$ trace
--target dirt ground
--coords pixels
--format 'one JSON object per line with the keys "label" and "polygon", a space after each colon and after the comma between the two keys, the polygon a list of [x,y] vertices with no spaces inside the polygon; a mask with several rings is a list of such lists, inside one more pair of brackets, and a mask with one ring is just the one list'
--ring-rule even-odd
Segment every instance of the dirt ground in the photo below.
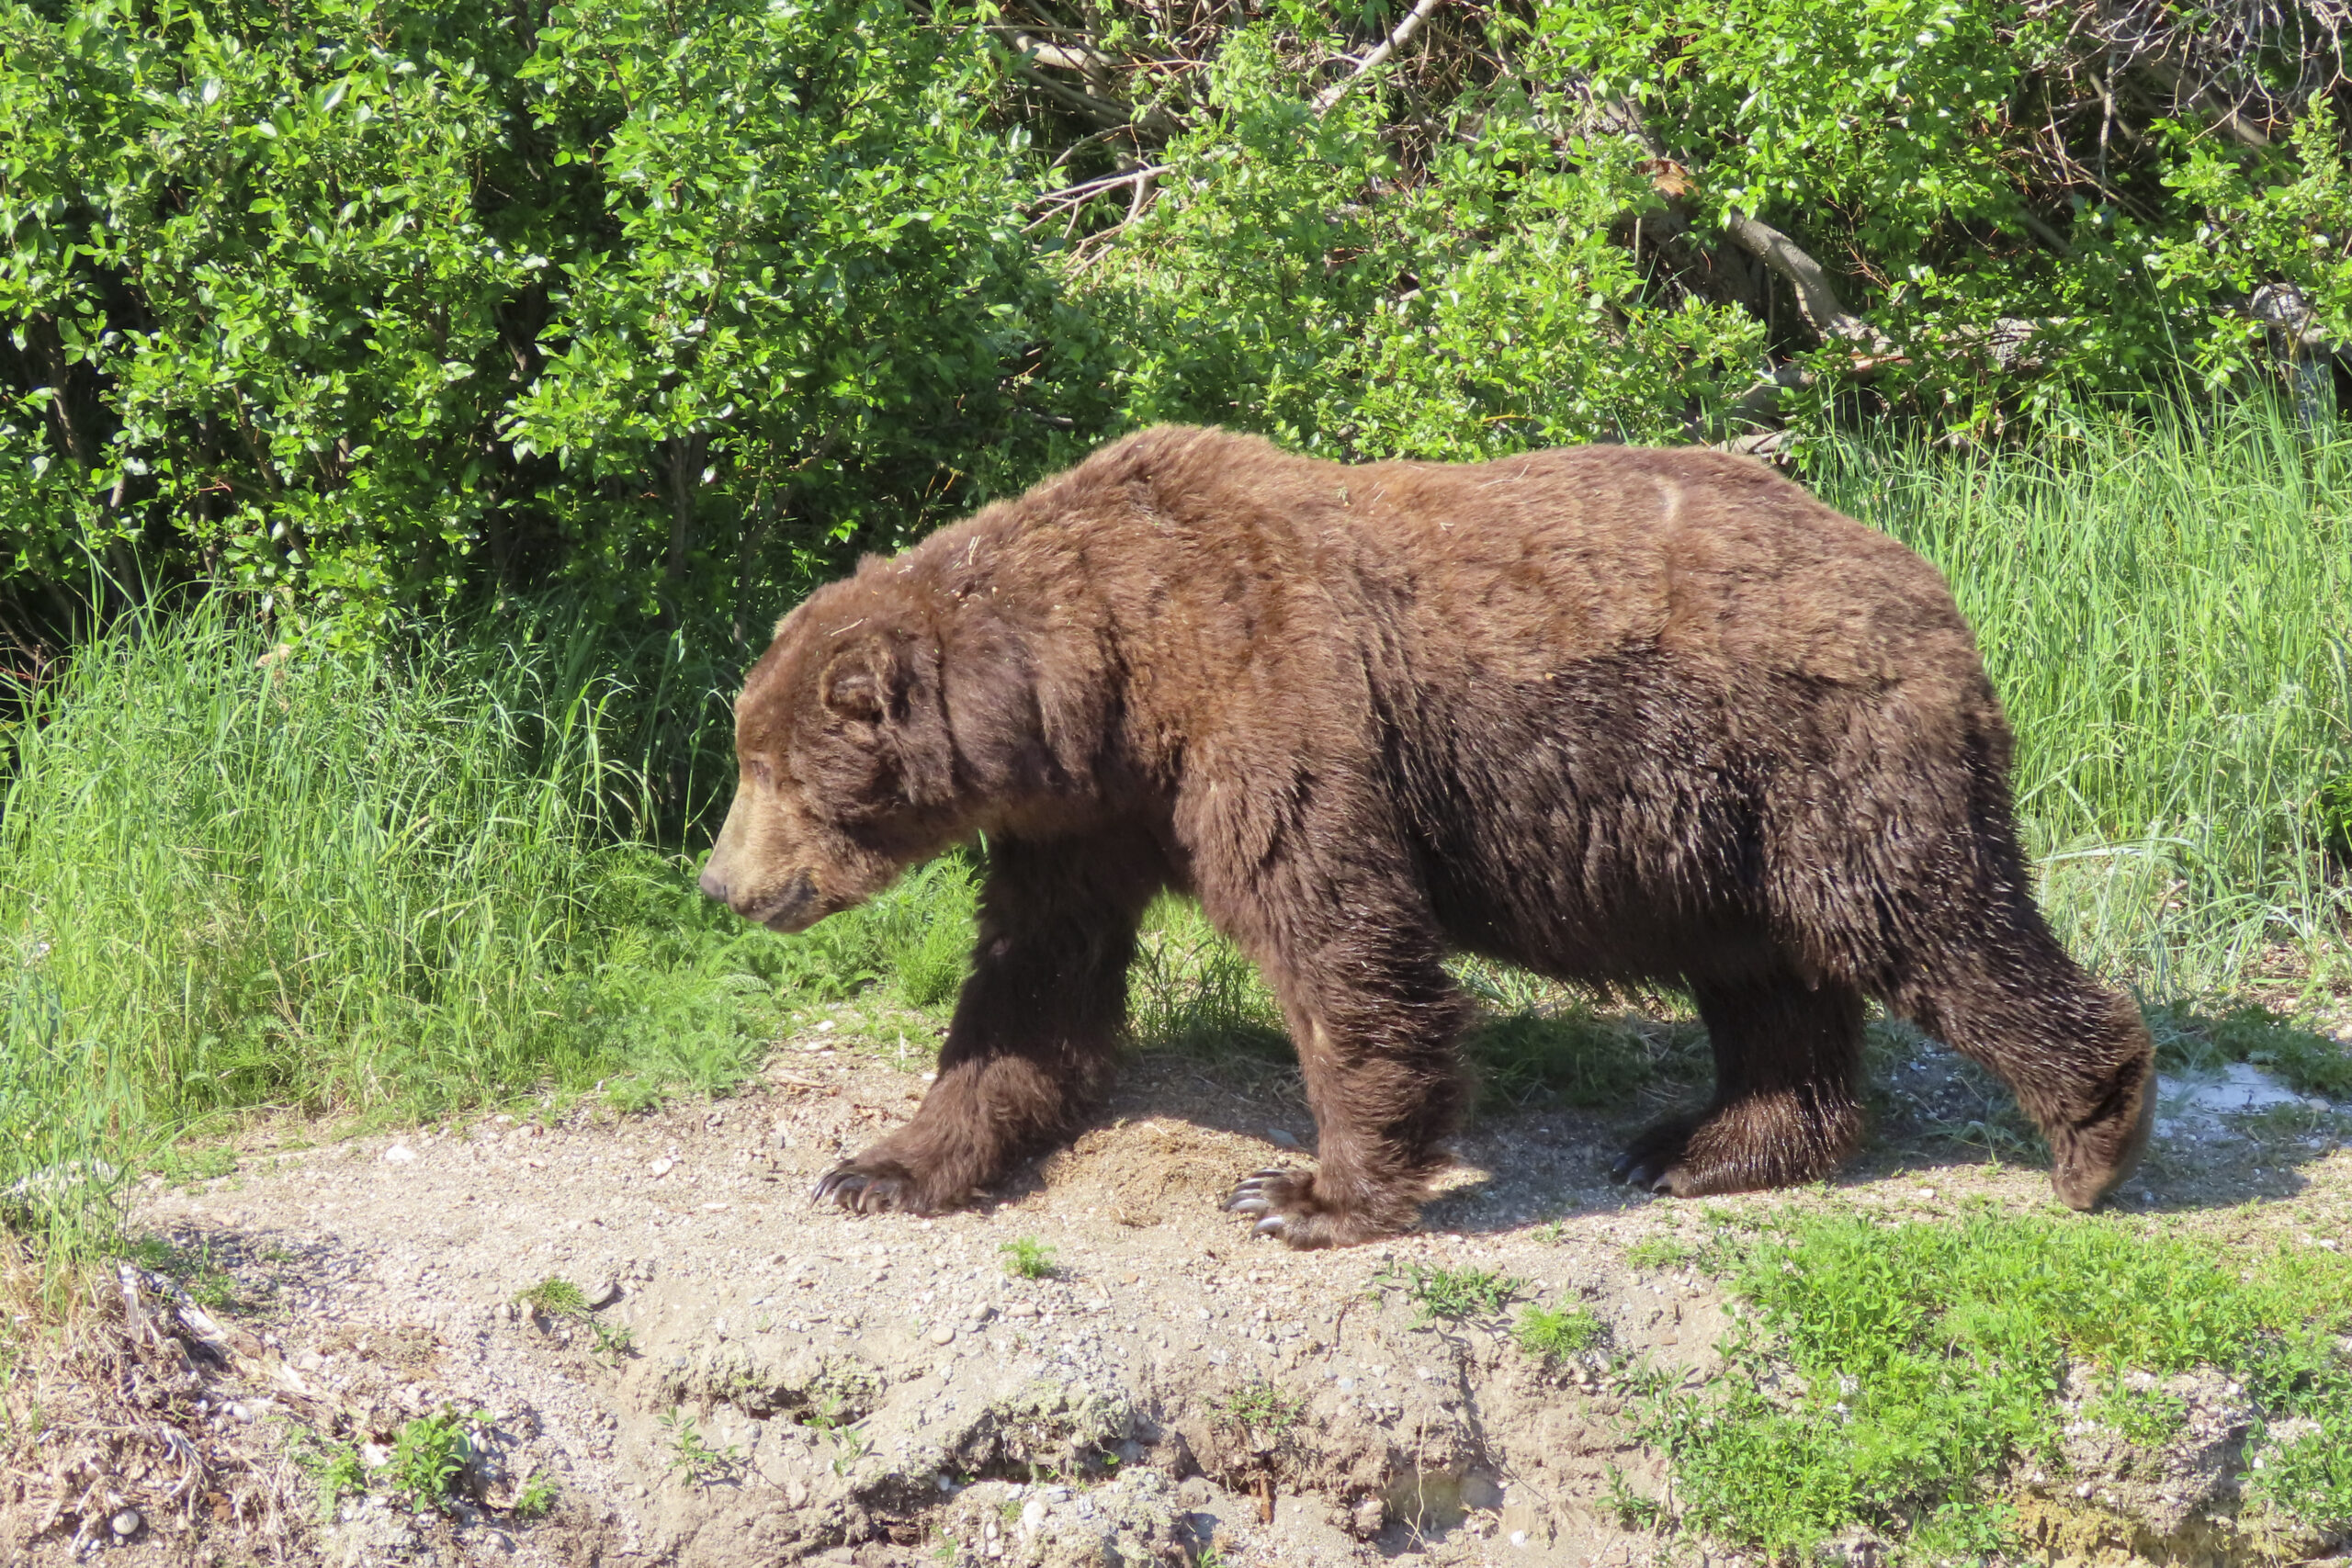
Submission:
{"label": "dirt ground", "polygon": [[[746,1093],[628,1116],[582,1110],[548,1125],[500,1116],[294,1148],[296,1128],[258,1129],[232,1175],[140,1190],[132,1226],[170,1266],[125,1269],[123,1321],[169,1318],[177,1338],[148,1326],[145,1350],[64,1360],[41,1394],[54,1426],[44,1463],[0,1484],[0,1560],[24,1562],[700,1565],[842,1563],[1634,1564],[1665,1551],[1622,1506],[1665,1485],[1663,1461],[1627,1432],[1625,1368],[1703,1381],[1730,1321],[1713,1284],[1689,1269],[1633,1265],[1627,1247],[1661,1233],[1700,1234],[1703,1207],[1630,1193],[1605,1176],[1618,1141],[1643,1111],[1500,1111],[1474,1121],[1420,1233],[1355,1251],[1295,1255],[1217,1210],[1234,1179],[1261,1166],[1310,1159],[1313,1131],[1290,1074],[1162,1055],[1137,1059],[1097,1123],[984,1209],[933,1219],[852,1216],[808,1201],[815,1177],[911,1111],[925,1084],[817,1028],[782,1047]],[[2188,1097],[2175,1086],[2153,1154],[2121,1201],[2230,1234],[2352,1237],[2352,1119],[2321,1101]],[[1883,1078],[1878,1130],[1861,1160],[1832,1187],[1706,1204],[1732,1215],[1833,1201],[1926,1218],[1976,1201],[2048,1208],[2046,1174],[1917,1134],[1970,1090],[1948,1056],[1928,1047]],[[1503,1312],[1431,1320],[1411,1299],[1413,1269],[1486,1269],[1519,1280],[1511,1304],[1584,1305],[1608,1332],[1586,1360],[1545,1367],[1513,1344]],[[381,1483],[320,1511],[317,1455],[347,1443],[365,1474],[399,1463],[402,1426],[447,1409],[471,1436],[447,1508],[395,1505]],[[579,1286],[590,1314],[538,1313],[515,1298],[550,1277]],[[1051,1256],[1049,1278],[1016,1278],[1002,1249],[1031,1237]]]}

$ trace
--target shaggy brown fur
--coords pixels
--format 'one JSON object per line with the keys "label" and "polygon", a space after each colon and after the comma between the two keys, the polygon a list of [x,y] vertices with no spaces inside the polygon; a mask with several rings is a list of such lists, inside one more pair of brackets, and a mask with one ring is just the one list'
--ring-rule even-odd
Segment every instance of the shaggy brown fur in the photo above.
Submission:
{"label": "shaggy brown fur", "polygon": [[1160,888],[1187,890],[1261,967],[1286,1013],[1320,1133],[1318,1168],[1248,1179],[1230,1205],[1297,1247],[1353,1243],[1409,1226],[1459,1103],[1453,1043],[1468,1010],[1442,961],[1464,949],[1567,980],[1665,979],[1689,986],[1711,1033],[1718,1077],[1713,1105],[1638,1136],[1619,1173],[1680,1196],[1767,1187],[1824,1177],[1855,1147],[1862,1002],[1874,997],[2001,1074],[2052,1144],[2059,1196],[2088,1208],[2137,1160],[2153,1107],[2152,1048],[2135,1007],[2089,980],[2052,939],[2031,900],[2007,794],[2011,740],[1965,624],[1934,568],[1751,461],[1700,450],[1560,449],[1479,466],[1323,463],[1220,431],[1159,428],[1122,440],[1057,478],[817,592],[783,620],[737,705],[740,789],[702,883],[747,918],[794,931],[877,892],[910,863],[983,830],[989,847],[978,944],[929,1095],[910,1123],[829,1175],[820,1190],[854,1207],[931,1210],[965,1201],[1087,1109],[1118,1037],[1139,915]]}

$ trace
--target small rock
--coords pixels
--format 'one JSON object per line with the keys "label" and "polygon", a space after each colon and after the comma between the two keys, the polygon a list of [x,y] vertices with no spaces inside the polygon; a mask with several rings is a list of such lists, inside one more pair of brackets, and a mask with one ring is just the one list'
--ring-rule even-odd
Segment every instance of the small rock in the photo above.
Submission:
{"label": "small rock", "polygon": [[1367,1497],[1354,1508],[1350,1517],[1350,1529],[1359,1539],[1368,1539],[1378,1534],[1385,1523],[1385,1502],[1381,1497]]}
{"label": "small rock", "polygon": [[618,1277],[614,1274],[603,1278],[597,1285],[585,1293],[586,1305],[591,1310],[598,1310],[610,1305],[620,1298],[622,1291]]}
{"label": "small rock", "polygon": [[675,1158],[665,1156],[651,1161],[649,1167],[650,1175],[657,1179],[665,1176],[679,1164]]}
{"label": "small rock", "polygon": [[1037,1307],[1032,1303],[1023,1301],[1011,1303],[1006,1309],[1006,1316],[1014,1319],[1034,1319],[1039,1315]]}
{"label": "small rock", "polygon": [[1301,1142],[1295,1134],[1285,1129],[1277,1127],[1271,1127],[1266,1130],[1269,1140],[1282,1147],[1295,1149],[1301,1147]]}
{"label": "small rock", "polygon": [[956,1337],[956,1330],[953,1325],[943,1323],[931,1330],[928,1337],[931,1343],[940,1346],[951,1345]]}
{"label": "small rock", "polygon": [[126,1540],[138,1533],[144,1522],[141,1514],[135,1508],[126,1508],[114,1514],[109,1521],[109,1529],[118,1539]]}
{"label": "small rock", "polygon": [[386,1149],[381,1157],[385,1163],[407,1163],[414,1161],[416,1157],[415,1152],[404,1145],[396,1143]]}
{"label": "small rock", "polygon": [[1021,1523],[1023,1530],[1033,1532],[1044,1523],[1048,1511],[1047,1505],[1041,1499],[1032,1499],[1023,1506],[1021,1514]]}

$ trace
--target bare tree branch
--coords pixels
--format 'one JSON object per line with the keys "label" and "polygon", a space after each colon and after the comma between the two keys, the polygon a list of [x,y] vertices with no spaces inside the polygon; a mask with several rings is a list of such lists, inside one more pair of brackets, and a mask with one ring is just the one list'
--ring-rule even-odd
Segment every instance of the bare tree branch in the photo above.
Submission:
{"label": "bare tree branch", "polygon": [[1313,102],[1317,116],[1326,114],[1357,83],[1389,59],[1396,50],[1408,41],[1441,5],[1442,0],[1419,0],[1414,8],[1402,18],[1387,39],[1360,60],[1354,72],[1320,92]]}
{"label": "bare tree branch", "polygon": [[1838,299],[1821,265],[1785,233],[1736,209],[1725,211],[1725,230],[1736,243],[1789,282],[1807,322],[1826,340],[1839,339],[1862,346],[1874,355],[1887,355],[1900,352],[1894,341],[1870,322],[1848,310]]}

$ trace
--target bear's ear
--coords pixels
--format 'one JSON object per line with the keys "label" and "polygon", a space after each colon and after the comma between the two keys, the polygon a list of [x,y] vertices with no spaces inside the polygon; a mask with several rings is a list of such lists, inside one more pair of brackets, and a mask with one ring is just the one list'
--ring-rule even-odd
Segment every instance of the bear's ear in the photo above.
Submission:
{"label": "bear's ear", "polygon": [[820,701],[831,711],[842,716],[876,724],[901,706],[906,683],[902,667],[890,649],[877,641],[866,641],[837,652],[822,671],[819,684]]}

